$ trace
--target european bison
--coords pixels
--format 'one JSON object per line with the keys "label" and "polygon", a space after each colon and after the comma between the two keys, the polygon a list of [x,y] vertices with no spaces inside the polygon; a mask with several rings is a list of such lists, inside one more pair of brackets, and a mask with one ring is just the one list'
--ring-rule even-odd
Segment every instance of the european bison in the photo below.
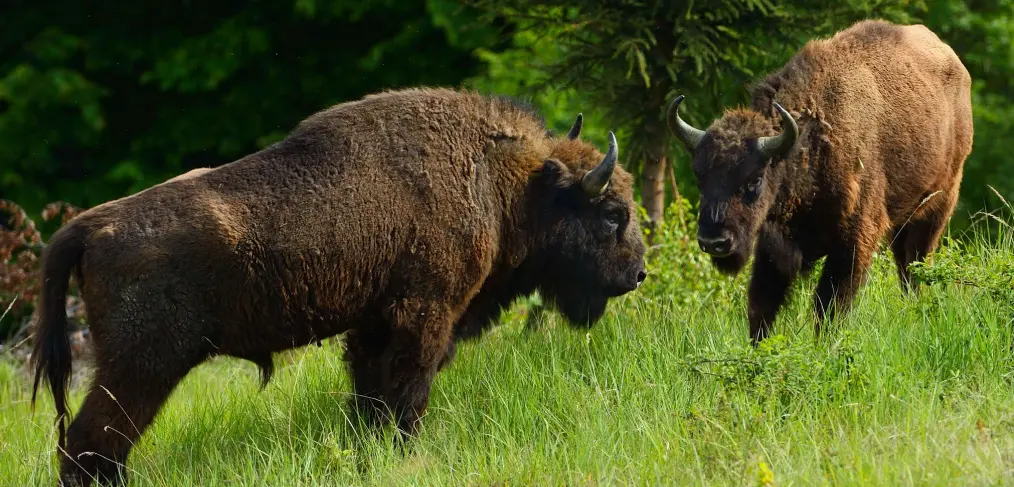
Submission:
{"label": "european bison", "polygon": [[[136,194],[85,211],[53,235],[43,260],[44,283],[34,353],[37,390],[42,374],[49,380],[60,420],[61,481],[89,485],[92,477],[121,483],[127,454],[180,380],[194,367],[214,355],[236,356],[258,364],[265,384],[272,374],[272,354],[344,333],[358,408],[375,427],[387,423],[389,409],[402,432],[416,434],[437,369],[453,353],[454,337],[476,336],[513,298],[538,290],[576,327],[589,327],[603,315],[608,299],[636,289],[645,277],[644,245],[635,212],[630,175],[618,166],[615,136],[605,156],[580,139],[581,116],[567,137],[552,137],[532,108],[505,98],[442,89],[418,88],[373,95],[326,109],[304,120],[282,142],[215,169],[199,169]],[[80,411],[64,436],[65,390],[70,368],[64,302],[71,272],[80,282],[94,344],[96,376]]]}
{"label": "european bison", "polygon": [[[827,256],[814,299],[818,334],[821,320],[846,313],[867,276],[872,256],[882,238],[889,237],[902,287],[910,290],[909,264],[922,259],[932,251],[957,202],[963,164],[971,150],[973,133],[969,74],[951,48],[923,25],[901,26],[875,20],[860,22],[826,40],[812,40],[782,68],[752,88],[752,108],[729,110],[704,132],[680,120],[677,110],[683,95],[670,102],[668,117],[671,130],[693,154],[693,168],[701,195],[698,242],[720,271],[734,275],[744,267],[755,241],[754,268],[749,290],[748,311],[752,344],[765,338],[798,273],[809,273],[818,259]],[[775,99],[797,113],[790,115]]]}

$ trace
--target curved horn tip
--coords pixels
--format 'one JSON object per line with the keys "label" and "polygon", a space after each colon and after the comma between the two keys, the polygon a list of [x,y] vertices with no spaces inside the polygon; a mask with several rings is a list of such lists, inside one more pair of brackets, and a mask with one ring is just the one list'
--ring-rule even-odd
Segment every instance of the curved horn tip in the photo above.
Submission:
{"label": "curved horn tip", "polygon": [[790,130],[798,136],[798,126],[794,118],[789,111],[788,111],[780,105],[775,102],[773,102],[777,109],[780,113],[782,117],[783,126],[783,130]]}
{"label": "curved horn tip", "polygon": [[676,97],[672,100],[670,102],[667,109],[667,120],[669,123],[671,130],[675,131],[675,129],[672,125],[672,123],[675,119],[674,115],[678,117],[676,110],[686,96],[681,94]]}
{"label": "curved horn tip", "polygon": [[575,140],[579,137],[583,127],[583,113],[579,112],[577,115],[576,119],[568,133],[567,138],[571,140]]}
{"label": "curved horn tip", "polygon": [[690,125],[681,119],[678,114],[678,107],[684,99],[686,95],[679,95],[670,102],[667,112],[667,122],[671,132],[675,136],[692,152],[695,151],[706,132]]}
{"label": "curved horn tip", "polygon": [[775,109],[779,112],[781,120],[781,127],[782,133],[775,136],[761,138],[758,142],[758,149],[764,154],[769,157],[777,155],[782,155],[789,151],[795,143],[798,137],[798,126],[795,120],[788,111],[776,102],[772,102]]}
{"label": "curved horn tip", "polygon": [[614,132],[610,131],[608,135],[609,137],[609,147],[603,159],[600,164],[590,171],[582,178],[581,185],[585,192],[590,196],[595,197],[604,193],[607,188],[612,175],[615,169],[618,157],[618,144]]}

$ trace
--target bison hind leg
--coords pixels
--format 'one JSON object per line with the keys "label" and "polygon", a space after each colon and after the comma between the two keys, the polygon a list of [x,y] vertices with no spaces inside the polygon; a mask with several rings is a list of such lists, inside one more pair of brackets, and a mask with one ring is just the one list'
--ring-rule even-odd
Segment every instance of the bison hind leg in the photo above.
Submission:
{"label": "bison hind leg", "polygon": [[891,246],[894,257],[901,286],[906,293],[912,293],[914,285],[909,267],[913,262],[921,262],[934,251],[952,213],[957,201],[957,191],[937,196],[937,201],[923,199],[929,204],[908,223],[895,230]]}
{"label": "bison hind leg", "polygon": [[172,357],[168,354],[158,355],[154,349],[142,349],[142,353],[132,356],[121,356],[117,362],[103,361],[97,369],[89,391],[76,418],[72,421],[67,433],[67,447],[61,456],[60,481],[65,485],[89,485],[93,479],[104,485],[123,485],[127,483],[126,462],[133,446],[152,422],[176,386],[191,369],[201,361],[201,356]]}
{"label": "bison hind leg", "polygon": [[903,291],[907,293],[911,291],[911,273],[908,266],[915,260],[914,251],[909,244],[911,229],[907,228],[903,228],[895,233],[891,245],[892,252],[896,267],[898,278]]}

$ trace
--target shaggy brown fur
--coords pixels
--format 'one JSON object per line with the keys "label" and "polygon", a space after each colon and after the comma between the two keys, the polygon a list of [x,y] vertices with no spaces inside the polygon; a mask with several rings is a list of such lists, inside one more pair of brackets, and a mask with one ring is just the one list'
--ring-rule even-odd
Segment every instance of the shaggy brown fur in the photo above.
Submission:
{"label": "shaggy brown fur", "polygon": [[[178,382],[194,367],[215,354],[248,359],[261,367],[264,384],[271,377],[271,354],[343,333],[359,408],[375,426],[386,422],[389,408],[400,430],[413,435],[425,410],[434,373],[454,352],[454,339],[478,335],[515,297],[539,289],[575,326],[589,326],[602,316],[608,299],[635,289],[645,277],[644,246],[635,213],[630,174],[616,167],[603,194],[589,197],[580,179],[603,160],[603,153],[574,137],[552,138],[532,110],[506,99],[440,89],[411,89],[379,94],[329,108],[306,119],[282,142],[219,168],[195,170],[134,195],[98,206],[78,216],[54,235],[44,257],[45,284],[35,350],[36,384],[44,373],[51,385],[60,419],[63,481],[88,485],[93,477],[120,481],[130,448],[151,422]],[[80,279],[94,345],[96,372],[91,389],[63,441],[66,381],[70,368],[63,303],[70,273]]]}
{"label": "shaggy brown fur", "polygon": [[[729,110],[708,129],[694,152],[694,169],[702,196],[699,233],[704,239],[730,238],[733,251],[711,258],[722,272],[737,273],[745,266],[755,241],[753,277],[749,289],[750,336],[755,343],[765,337],[799,272],[808,273],[819,258],[827,256],[814,300],[818,322],[847,311],[866,278],[873,253],[882,239],[889,239],[903,288],[909,290],[909,265],[931,253],[957,202],[963,164],[972,147],[972,121],[969,74],[953,51],[922,25],[900,26],[872,19],[858,23],[827,40],[812,40],[781,69],[760,82],[752,91],[752,109]],[[778,135],[780,122],[773,105],[775,101],[794,113],[800,130],[795,146],[780,157],[764,158],[756,149],[757,137]]]}

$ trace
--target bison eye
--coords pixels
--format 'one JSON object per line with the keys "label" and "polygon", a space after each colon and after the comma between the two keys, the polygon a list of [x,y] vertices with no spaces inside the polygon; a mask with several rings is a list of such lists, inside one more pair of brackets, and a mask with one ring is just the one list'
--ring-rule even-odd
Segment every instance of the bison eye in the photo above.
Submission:
{"label": "bison eye", "polygon": [[604,228],[608,232],[613,233],[617,233],[617,239],[622,238],[619,233],[624,226],[627,216],[626,211],[622,208],[613,208],[605,208],[601,214]]}
{"label": "bison eye", "polygon": [[606,212],[605,218],[609,223],[617,226],[621,224],[625,216],[625,213],[618,209],[614,209]]}
{"label": "bison eye", "polygon": [[749,193],[757,193],[759,190],[763,181],[763,177],[757,177],[748,183],[746,188]]}

